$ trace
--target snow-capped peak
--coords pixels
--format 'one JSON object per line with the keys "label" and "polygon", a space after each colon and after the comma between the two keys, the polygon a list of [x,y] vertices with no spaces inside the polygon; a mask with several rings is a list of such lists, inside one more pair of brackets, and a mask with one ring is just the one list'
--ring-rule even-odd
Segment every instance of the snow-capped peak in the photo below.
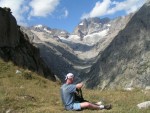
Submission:
{"label": "snow-capped peak", "polygon": [[34,25],[34,30],[41,32],[46,32],[51,33],[51,32],[50,28],[47,27],[40,24],[35,26]]}
{"label": "snow-capped peak", "polygon": [[78,25],[81,25],[82,27],[83,24],[83,22]]}
{"label": "snow-capped peak", "polygon": [[44,26],[40,24],[33,27],[37,28],[42,28]]}

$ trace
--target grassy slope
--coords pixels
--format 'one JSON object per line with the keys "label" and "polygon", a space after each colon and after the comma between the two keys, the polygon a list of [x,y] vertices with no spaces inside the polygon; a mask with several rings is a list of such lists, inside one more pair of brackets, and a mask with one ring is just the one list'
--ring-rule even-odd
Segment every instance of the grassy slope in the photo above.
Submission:
{"label": "grassy slope", "polygon": [[[10,112],[13,113],[72,113],[76,111],[65,111],[61,103],[60,96],[60,91],[59,93],[60,86],[59,84],[45,79],[39,76],[35,73],[31,72],[27,70],[24,70],[15,66],[10,62],[5,62],[0,59],[0,113]],[[98,113],[96,112],[103,113],[149,113],[150,109],[146,110],[139,110],[136,106],[137,104],[141,102],[150,100],[150,92],[143,92],[139,90],[135,90],[131,92],[121,90],[119,91],[105,91],[93,90],[83,89],[83,93],[86,99],[91,101],[91,100],[96,102],[102,99],[106,104],[108,103],[112,103],[113,107],[113,109],[108,111],[106,110],[84,110],[80,112],[83,113]],[[16,74],[16,70],[20,70],[21,72],[20,74]]]}

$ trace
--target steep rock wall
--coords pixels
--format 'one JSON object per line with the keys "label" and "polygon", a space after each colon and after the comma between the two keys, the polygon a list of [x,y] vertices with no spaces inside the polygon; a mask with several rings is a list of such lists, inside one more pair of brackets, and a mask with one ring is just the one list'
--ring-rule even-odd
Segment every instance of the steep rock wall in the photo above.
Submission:
{"label": "steep rock wall", "polygon": [[12,61],[17,65],[30,70],[35,71],[50,79],[55,80],[55,78],[48,67],[43,61],[41,57],[40,58],[39,50],[36,46],[32,44],[32,41],[34,37],[29,37],[21,30],[19,26],[17,26],[16,20],[11,13],[10,9],[8,8],[0,8],[0,23],[1,21],[0,28],[0,57],[7,61],[11,60]]}
{"label": "steep rock wall", "polygon": [[143,88],[147,86],[150,86],[150,11],[149,13],[150,7],[150,1],[148,1],[132,18],[126,27],[121,31],[119,33],[110,44],[104,51],[98,61],[93,65],[89,74],[87,74],[91,77],[87,80],[87,86],[92,88],[95,87],[104,88],[109,87],[113,88],[118,87],[134,87]]}
{"label": "steep rock wall", "polygon": [[0,35],[0,47],[5,47],[3,46],[8,47],[14,47],[18,44],[19,40],[17,27],[16,20],[11,14],[10,9],[8,8],[0,8],[0,32],[1,30]]}

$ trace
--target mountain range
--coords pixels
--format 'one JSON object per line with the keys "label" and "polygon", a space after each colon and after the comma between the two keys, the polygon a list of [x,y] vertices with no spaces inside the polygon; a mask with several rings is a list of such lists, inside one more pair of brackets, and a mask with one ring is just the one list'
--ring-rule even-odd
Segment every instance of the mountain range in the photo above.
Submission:
{"label": "mountain range", "polygon": [[[66,73],[71,72],[75,74],[79,80],[85,80],[85,78],[87,78],[82,76],[89,72],[92,65],[96,62],[99,57],[98,54],[104,50],[118,33],[121,29],[122,30],[131,18],[133,14],[130,14],[130,15],[122,17],[117,18],[113,20],[111,20],[107,18],[102,19],[98,18],[91,18],[82,20],[75,28],[73,33],[69,34],[67,31],[61,30],[52,29],[45,26],[39,25],[33,26],[29,28],[27,34],[30,31],[36,35],[37,37],[38,35],[38,40],[32,41],[37,44],[40,49],[42,57],[49,66],[58,77],[59,78],[63,81],[65,77]],[[80,33],[84,34],[81,38]],[[54,61],[58,61],[56,62],[54,64]],[[76,31],[80,31],[81,32],[76,32]],[[86,26],[88,27],[83,27]],[[84,32],[86,31],[87,33]]]}
{"label": "mountain range", "polygon": [[150,1],[148,0],[139,11],[129,15],[113,19],[105,18],[90,18],[82,20],[74,29],[73,33],[69,33],[65,30],[53,29],[43,25],[39,25],[28,27],[17,26],[15,19],[10,12],[5,9],[0,8],[0,21],[6,24],[0,24],[0,56],[5,59],[9,60],[13,60],[17,65],[23,66],[34,70],[38,72],[42,72],[44,76],[53,80],[57,78],[64,82],[65,75],[70,72],[74,73],[76,76],[76,82],[83,81],[88,88],[98,88],[102,89],[107,88],[126,88],[130,87],[143,88],[150,86],[150,63],[149,58],[150,54],[149,49],[150,51],[150,11]]}

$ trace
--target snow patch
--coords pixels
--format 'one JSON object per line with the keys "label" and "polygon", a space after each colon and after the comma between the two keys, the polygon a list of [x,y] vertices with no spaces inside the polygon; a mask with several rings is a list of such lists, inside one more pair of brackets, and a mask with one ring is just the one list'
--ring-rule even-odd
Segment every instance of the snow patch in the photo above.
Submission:
{"label": "snow patch", "polygon": [[59,36],[59,39],[63,41],[69,41],[69,40],[63,37]]}
{"label": "snow patch", "polygon": [[82,27],[83,24],[83,22],[78,25],[81,25]]}
{"label": "snow patch", "polygon": [[62,42],[72,42],[85,44],[89,46],[91,46],[95,44],[101,40],[105,40],[105,37],[108,33],[109,29],[109,28],[102,31],[95,33],[84,36],[82,42],[81,39],[78,35],[70,35],[67,39],[63,37],[60,37],[59,35],[60,40],[62,40]]}
{"label": "snow patch", "polygon": [[63,42],[69,42],[82,43],[80,40],[80,37],[77,35],[71,35],[67,38],[66,38],[59,36],[59,39]]}
{"label": "snow patch", "polygon": [[42,28],[44,26],[40,25],[37,25],[33,27],[37,28]]}
{"label": "snow patch", "polygon": [[112,25],[108,24],[106,25],[109,27]]}
{"label": "snow patch", "polygon": [[109,29],[104,29],[106,30],[100,31],[100,32],[87,35],[84,37],[83,38],[83,42],[88,44],[89,45],[93,45],[105,37],[108,33]]}
{"label": "snow patch", "polygon": [[65,34],[65,32],[63,31],[61,31],[61,34]]}
{"label": "snow patch", "polygon": [[71,35],[67,38],[70,40],[80,40],[80,37],[77,35]]}
{"label": "snow patch", "polygon": [[44,28],[44,32],[45,31],[49,33],[53,33],[50,31],[46,28]]}

